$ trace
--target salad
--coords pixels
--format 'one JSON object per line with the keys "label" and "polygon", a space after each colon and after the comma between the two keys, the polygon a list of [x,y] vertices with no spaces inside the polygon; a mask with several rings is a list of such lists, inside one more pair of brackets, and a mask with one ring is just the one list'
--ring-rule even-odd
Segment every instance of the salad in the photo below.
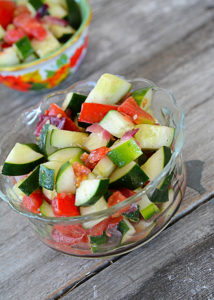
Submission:
{"label": "salad", "polygon": [[56,50],[72,36],[79,27],[81,23],[81,15],[79,7],[75,0],[59,0],[55,1],[49,0],[19,0],[15,1],[9,0],[0,0],[0,66],[10,66],[33,61],[39,58],[43,58],[55,50]]}
{"label": "salad", "polygon": [[[39,116],[39,120],[34,131],[36,143],[16,143],[8,155],[2,168],[2,175],[13,176],[14,182],[13,191],[19,198],[23,209],[47,217],[64,217],[83,216],[101,211],[113,206],[138,193],[164,169],[171,157],[175,128],[160,125],[152,113],[150,106],[154,89],[150,87],[133,91],[130,82],[111,74],[103,74],[89,94],[85,95],[73,92],[67,93],[61,107],[51,102],[49,109]],[[76,225],[54,225],[51,234],[52,240],[72,245],[84,242],[95,253],[117,236],[117,241],[120,246],[129,243],[135,234],[152,225],[155,217],[168,207],[173,200],[173,190],[170,185],[173,175],[173,171],[164,177],[150,197],[143,195],[140,200],[125,207],[108,217],[102,217],[84,222]]]}

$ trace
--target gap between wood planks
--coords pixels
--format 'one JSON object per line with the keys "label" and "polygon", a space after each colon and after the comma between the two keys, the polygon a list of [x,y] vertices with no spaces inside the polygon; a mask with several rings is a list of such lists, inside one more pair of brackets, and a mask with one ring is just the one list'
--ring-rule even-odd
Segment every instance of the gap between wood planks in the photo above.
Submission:
{"label": "gap between wood planks", "polygon": [[[91,272],[89,272],[83,277],[81,279],[66,285],[62,288],[59,289],[46,298],[46,300],[58,300],[60,299],[74,290],[74,289],[82,284],[102,271],[109,266],[117,261],[122,257],[127,256],[131,252],[115,257],[105,262],[101,265],[96,268]],[[170,223],[164,230],[172,226],[182,218],[190,214],[196,209],[206,203],[213,199],[214,195],[214,190],[211,194],[201,198],[198,203],[194,203],[194,204],[183,211],[175,215],[175,216]]]}

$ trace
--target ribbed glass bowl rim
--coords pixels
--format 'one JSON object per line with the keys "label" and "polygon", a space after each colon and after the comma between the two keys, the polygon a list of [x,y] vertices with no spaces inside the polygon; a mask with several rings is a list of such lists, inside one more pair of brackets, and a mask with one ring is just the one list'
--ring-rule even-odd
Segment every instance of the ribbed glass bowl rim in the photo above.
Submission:
{"label": "ribbed glass bowl rim", "polygon": [[[4,199],[10,205],[12,209],[21,214],[32,219],[35,219],[49,223],[78,223],[93,220],[104,217],[112,215],[122,208],[136,201],[149,190],[157,186],[158,184],[166,175],[172,168],[171,167],[175,165],[176,160],[181,151],[183,145],[184,137],[184,129],[185,117],[182,108],[177,104],[174,96],[172,92],[166,89],[159,87],[153,82],[144,78],[134,78],[128,79],[121,76],[121,77],[132,83],[132,82],[141,81],[148,84],[148,86],[152,86],[154,90],[162,91],[168,95],[172,102],[175,108],[181,115],[180,122],[179,124],[176,124],[177,134],[180,136],[178,145],[174,148],[173,153],[170,160],[158,176],[153,180],[148,183],[142,190],[142,191],[134,195],[119,203],[114,206],[104,210],[84,216],[64,217],[48,217],[40,215],[25,211],[17,207],[12,201]],[[96,82],[91,80],[85,80],[76,82],[66,89],[51,93],[47,95],[36,105],[24,110],[20,116],[15,123],[21,122],[26,115],[35,110],[39,110],[42,104],[44,104],[49,98],[57,95],[61,95],[65,94],[69,92],[73,89],[79,86],[86,85],[92,85],[94,86]],[[168,211],[175,201],[173,201],[166,209],[153,220],[156,221]],[[1,150],[1,146],[8,137],[4,136],[0,144],[0,152]]]}

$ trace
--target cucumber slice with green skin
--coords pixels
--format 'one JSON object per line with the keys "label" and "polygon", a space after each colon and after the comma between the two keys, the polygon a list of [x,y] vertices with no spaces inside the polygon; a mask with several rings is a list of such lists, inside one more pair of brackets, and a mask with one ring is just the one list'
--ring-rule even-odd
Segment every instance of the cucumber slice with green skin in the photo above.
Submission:
{"label": "cucumber slice with green skin", "polygon": [[72,166],[73,165],[69,162],[65,162],[61,167],[57,175],[56,182],[56,189],[57,193],[70,193],[75,194],[76,190],[76,180],[75,175]]}
{"label": "cucumber slice with green skin", "polygon": [[143,154],[139,157],[138,156],[137,162],[140,166],[146,162],[147,158],[146,154],[145,153],[141,153]]}
{"label": "cucumber slice with green skin", "polygon": [[31,62],[37,59],[38,59],[37,55],[33,53],[34,54],[32,54],[25,59],[24,58],[23,63]]}
{"label": "cucumber slice with green skin", "polygon": [[43,187],[42,188],[42,192],[46,198],[50,200],[51,202],[57,195],[56,190],[49,190]]}
{"label": "cucumber slice with green skin", "polygon": [[131,93],[131,95],[135,100],[141,108],[145,110],[149,108],[151,104],[153,93],[152,87],[149,87],[141,89],[135,91]]}
{"label": "cucumber slice with green skin", "polygon": [[48,160],[51,161],[59,161],[65,163],[66,161],[70,161],[72,163],[75,161],[82,163],[82,162],[80,159],[80,157],[84,152],[81,148],[77,147],[69,147],[65,148],[59,149],[54,152],[50,155],[48,156]]}
{"label": "cucumber slice with green skin", "polygon": [[161,212],[165,211],[172,203],[174,199],[174,193],[173,189],[170,188],[168,191],[168,201],[166,202],[161,203],[160,208]]}
{"label": "cucumber slice with green skin", "polygon": [[56,39],[52,33],[48,32],[44,40],[42,41],[40,41],[36,39],[32,39],[31,42],[32,47],[37,55],[41,58],[49,54],[53,51],[59,48],[61,45],[57,39]]}
{"label": "cucumber slice with green skin", "polygon": [[81,16],[80,9],[78,5],[75,1],[76,0],[66,0],[68,11],[68,19],[69,23],[73,28],[78,29],[81,24]]}
{"label": "cucumber slice with green skin", "polygon": [[43,5],[43,2],[40,0],[28,0],[28,1],[33,7],[36,11]]}
{"label": "cucumber slice with green skin", "polygon": [[74,116],[81,111],[81,106],[85,101],[87,97],[87,96],[76,93],[71,92],[67,94],[62,105],[62,108],[65,112],[68,109],[70,109],[72,113],[72,116]]}
{"label": "cucumber slice with green skin", "polygon": [[91,151],[98,148],[103,147],[107,147],[108,143],[109,143],[110,139],[108,139],[104,138],[102,133],[91,133],[87,138],[85,141],[84,146],[84,148],[88,150],[89,151]]}
{"label": "cucumber slice with green skin", "polygon": [[127,213],[125,212],[124,211],[123,216],[124,216],[130,221],[135,223],[139,221],[140,216],[139,207],[137,207],[139,208],[132,212]]}
{"label": "cucumber slice with green skin", "polygon": [[111,175],[110,178],[110,188],[116,189],[121,187],[125,187],[130,189],[133,190],[139,187],[148,181],[148,177],[142,170],[138,164],[134,162],[132,162],[127,165],[121,168],[116,169]]}
{"label": "cucumber slice with green skin", "polygon": [[97,202],[106,192],[108,188],[109,183],[109,179],[90,179],[88,180],[83,180],[80,184],[79,188],[77,188],[76,192],[75,205],[78,206],[86,206],[91,205]]}
{"label": "cucumber slice with green skin", "polygon": [[111,159],[114,164],[121,168],[122,167],[128,164],[142,155],[142,152],[140,148],[137,144],[135,140],[133,138],[128,140],[115,144],[117,145],[113,145],[107,155]]}
{"label": "cucumber slice with green skin", "polygon": [[52,130],[51,135],[50,142],[53,147],[60,148],[71,147],[69,146],[76,147],[83,147],[83,146],[88,135],[88,134],[82,132],[78,132],[65,130]]}
{"label": "cucumber slice with green skin", "polygon": [[135,233],[136,232],[134,227],[133,226],[128,220],[124,218],[118,225],[118,229],[122,234],[121,244],[122,244],[128,241]]}
{"label": "cucumber slice with green skin", "polygon": [[71,37],[71,35],[75,33],[75,31],[72,27],[68,25],[66,26],[62,26],[58,24],[51,24],[49,27],[49,29],[58,40],[59,38],[61,42],[61,39],[65,39],[65,37]]}
{"label": "cucumber slice with green skin", "polygon": [[27,144],[23,144],[29,147],[33,150],[39,153],[43,154],[41,150],[37,144],[31,143],[25,143]]}
{"label": "cucumber slice with green skin", "polygon": [[126,132],[133,129],[134,128],[134,124],[132,122],[129,118],[114,110],[110,110],[100,122],[100,126],[106,130],[114,136],[118,138],[121,138],[124,134]]}
{"label": "cucumber slice with green skin", "polygon": [[140,210],[139,208],[141,214],[145,220],[149,220],[153,215],[161,211],[159,209],[153,202],[151,202],[147,196],[148,195],[143,195],[141,200],[138,203]]}
{"label": "cucumber slice with green skin", "polygon": [[139,130],[135,135],[136,140],[140,143],[142,149],[149,150],[156,150],[163,146],[165,146],[170,147],[173,141],[175,130],[175,129],[170,127],[157,125],[144,124],[140,124],[140,125],[135,126],[135,128],[139,128]]}
{"label": "cucumber slice with green skin", "polygon": [[[80,207],[80,214],[83,216],[94,213],[104,210],[108,208],[107,202],[105,201],[104,197],[101,197],[95,204],[85,207]],[[101,217],[101,218],[90,221],[85,222],[83,223],[83,227],[89,229],[91,228],[102,221],[108,217]]]}
{"label": "cucumber slice with green skin", "polygon": [[38,188],[39,188],[39,172],[40,166],[37,166],[33,171],[18,187],[20,190],[28,196]]}
{"label": "cucumber slice with green skin", "polygon": [[24,175],[29,173],[30,172],[38,165],[44,161],[44,156],[40,153],[37,152],[32,149],[28,145],[17,143],[15,145],[9,154],[5,161],[2,169],[2,173],[3,175],[14,176]]}
{"label": "cucumber slice with green skin", "polygon": [[14,48],[13,47],[9,47],[0,52],[0,66],[9,66],[16,65],[20,63],[20,61]]}
{"label": "cucumber slice with green skin", "polygon": [[155,190],[150,198],[151,201],[156,203],[160,203],[167,202],[168,200],[168,189],[163,190],[155,189]]}
{"label": "cucumber slice with green skin", "polygon": [[24,195],[25,197],[25,193],[22,192],[19,188],[19,187],[25,179],[26,178],[23,178],[13,185],[12,190],[9,189],[9,193],[11,197],[12,195],[12,198],[16,200],[14,196],[14,192],[17,197],[18,195],[18,197],[22,202]]}
{"label": "cucumber slice with green skin", "polygon": [[54,161],[52,161],[40,165],[39,180],[39,185],[49,190],[54,190],[57,174],[62,164],[62,163]]}
{"label": "cucumber slice with green skin", "polygon": [[43,216],[50,217],[55,217],[52,206],[49,204],[44,200],[41,206],[40,207],[40,211]]}
{"label": "cucumber slice with green skin", "polygon": [[26,36],[25,36],[19,40],[15,43],[14,42],[13,46],[17,53],[18,57],[22,60],[26,59],[28,57],[32,54],[34,53],[34,51],[31,45],[29,38]]}
{"label": "cucumber slice with green skin", "polygon": [[102,158],[97,164],[93,170],[93,173],[97,176],[103,178],[108,178],[115,169],[116,167],[112,161],[111,160],[111,159],[106,156],[107,157]]}
{"label": "cucumber slice with green skin", "polygon": [[106,243],[108,239],[108,238],[105,232],[103,232],[103,234],[99,236],[90,236],[90,240],[91,248],[92,252],[95,253],[100,251],[99,246]]}
{"label": "cucumber slice with green skin", "polygon": [[[157,177],[167,164],[169,161],[171,157],[171,149],[165,146],[163,146],[157,151],[141,166],[142,170],[146,173],[149,178],[150,181]],[[173,175],[173,173],[171,173],[164,178],[160,184],[159,183],[158,189],[166,189],[170,183]]]}
{"label": "cucumber slice with green skin", "polygon": [[67,10],[62,7],[63,6],[56,4],[58,3],[54,3],[49,1],[49,6],[48,10],[50,15],[54,17],[60,18],[61,19],[65,18],[68,14]]}
{"label": "cucumber slice with green skin", "polygon": [[94,88],[89,94],[86,100],[86,102],[100,103],[105,104],[115,104],[121,100],[129,91],[131,88],[131,84],[125,80],[121,78],[111,74],[106,73],[101,76],[97,82],[96,86]]}
{"label": "cucumber slice with green skin", "polygon": [[39,147],[41,150],[45,155],[49,155],[56,151],[57,149],[57,148],[52,146],[51,143],[51,133],[53,129],[58,130],[56,127],[50,124],[44,124],[41,131],[39,142]]}

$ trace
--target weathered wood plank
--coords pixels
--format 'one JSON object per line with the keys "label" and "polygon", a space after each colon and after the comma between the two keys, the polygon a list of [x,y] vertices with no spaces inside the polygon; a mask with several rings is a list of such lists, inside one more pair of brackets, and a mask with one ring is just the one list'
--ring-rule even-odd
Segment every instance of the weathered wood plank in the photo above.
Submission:
{"label": "weathered wood plank", "polygon": [[[134,6],[131,0],[101,1],[91,1],[95,8],[95,13],[91,28],[91,36],[88,54],[84,63],[73,81],[99,74],[105,71],[128,76],[141,76],[149,78],[173,90],[189,116],[187,133],[191,130],[184,147],[185,160],[201,159],[206,162],[202,175],[202,184],[209,194],[213,177],[211,155],[212,143],[206,143],[206,129],[212,121],[209,113],[211,105],[208,101],[204,112],[200,106],[194,107],[213,95],[213,82],[209,78],[213,67],[212,52],[213,40],[213,11],[204,9],[209,1],[175,1],[165,0],[163,5],[157,0],[136,0]],[[1,252],[0,263],[4,271],[1,276],[2,287],[1,296],[5,299],[41,299],[55,291],[57,295],[67,286],[78,280],[91,270],[103,265],[103,261],[94,261],[82,260],[61,255],[49,249],[40,243],[29,228],[27,221],[13,212],[4,204],[0,203],[1,209]],[[1,86],[0,95],[3,108],[0,113],[0,125],[1,131],[5,130],[24,108],[36,103],[45,93],[33,93],[29,95],[13,91]],[[186,198],[188,201],[185,209],[192,204],[193,199],[198,201],[202,196],[196,191],[188,189]],[[201,146],[207,144],[206,148],[193,152],[192,143],[196,149],[199,142],[197,134],[201,129],[203,134]],[[69,86],[71,82],[70,77],[58,88],[63,88]],[[208,120],[204,118],[209,114]],[[205,124],[203,129],[199,126]],[[207,82],[202,82],[204,77]],[[196,128],[194,118],[197,122]]]}
{"label": "weathered wood plank", "polygon": [[200,207],[190,214],[180,220],[175,224],[167,229],[151,243],[123,257],[77,288],[63,298],[63,300],[74,299],[100,299],[104,300],[111,299],[117,300],[122,299],[140,299],[144,300],[157,299],[162,299],[166,300],[171,299],[213,299],[214,281],[213,273],[214,263],[214,223],[213,219],[214,209],[214,203],[208,202]]}

